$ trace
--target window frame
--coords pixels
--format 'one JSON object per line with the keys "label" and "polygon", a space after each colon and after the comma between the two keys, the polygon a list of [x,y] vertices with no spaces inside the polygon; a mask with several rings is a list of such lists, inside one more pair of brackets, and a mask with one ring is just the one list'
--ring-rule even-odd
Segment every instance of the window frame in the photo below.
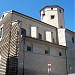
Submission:
{"label": "window frame", "polygon": [[[0,37],[0,41],[1,41],[3,34],[3,25],[1,25],[0,28],[0,33],[1,31]],[[1,30],[1,28],[2,28],[2,29]]]}

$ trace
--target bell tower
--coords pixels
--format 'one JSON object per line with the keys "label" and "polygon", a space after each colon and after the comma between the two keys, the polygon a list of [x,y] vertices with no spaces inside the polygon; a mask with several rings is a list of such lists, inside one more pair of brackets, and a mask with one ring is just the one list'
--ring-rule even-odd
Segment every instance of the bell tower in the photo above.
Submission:
{"label": "bell tower", "polygon": [[40,10],[41,20],[41,21],[51,25],[58,28],[64,28],[64,9],[56,5],[52,6],[47,6]]}

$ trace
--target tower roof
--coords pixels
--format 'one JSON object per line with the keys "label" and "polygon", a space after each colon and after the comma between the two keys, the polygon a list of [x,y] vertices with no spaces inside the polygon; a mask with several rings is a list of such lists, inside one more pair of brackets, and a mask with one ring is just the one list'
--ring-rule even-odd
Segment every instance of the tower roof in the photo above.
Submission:
{"label": "tower roof", "polygon": [[53,8],[51,7],[56,8],[54,7],[58,8],[58,7],[64,10],[63,8],[57,5],[49,5],[51,6],[46,6],[40,10],[40,11],[46,8],[51,8],[49,7]]}

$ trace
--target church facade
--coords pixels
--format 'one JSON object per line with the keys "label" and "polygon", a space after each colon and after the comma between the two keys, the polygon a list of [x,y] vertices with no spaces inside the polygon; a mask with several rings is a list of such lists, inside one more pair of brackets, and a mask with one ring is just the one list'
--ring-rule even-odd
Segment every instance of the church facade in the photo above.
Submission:
{"label": "church facade", "polygon": [[48,75],[48,62],[52,62],[50,63],[52,64],[50,74],[53,75],[66,75],[70,73],[75,73],[75,38],[75,32],[69,30],[65,28],[64,23],[64,9],[59,6],[55,5],[57,6],[47,6],[40,10],[41,21],[20,13],[13,10],[8,11],[3,13],[3,14],[0,21],[0,75]]}

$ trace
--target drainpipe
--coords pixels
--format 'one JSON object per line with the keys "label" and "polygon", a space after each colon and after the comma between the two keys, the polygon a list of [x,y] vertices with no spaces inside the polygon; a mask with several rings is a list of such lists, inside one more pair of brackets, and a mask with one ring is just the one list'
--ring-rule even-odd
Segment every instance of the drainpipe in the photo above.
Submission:
{"label": "drainpipe", "polygon": [[67,61],[68,63],[67,58],[67,47],[65,50],[66,62],[66,72],[68,75],[68,68]]}

